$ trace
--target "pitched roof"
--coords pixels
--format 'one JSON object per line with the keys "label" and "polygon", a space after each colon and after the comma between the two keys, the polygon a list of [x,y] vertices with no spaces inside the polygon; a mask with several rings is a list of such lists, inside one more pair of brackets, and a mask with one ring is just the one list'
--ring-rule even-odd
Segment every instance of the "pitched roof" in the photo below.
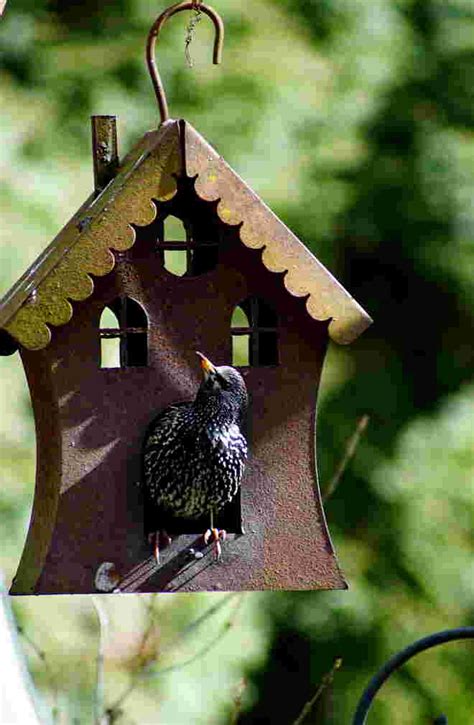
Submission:
{"label": "pitched roof", "polygon": [[93,277],[105,275],[113,269],[115,262],[113,251],[123,251],[134,245],[135,233],[131,224],[143,226],[152,222],[157,210],[151,199],[163,201],[171,198],[176,192],[175,176],[184,169],[188,176],[197,176],[195,191],[205,200],[220,200],[216,210],[225,223],[241,224],[240,234],[243,244],[252,248],[263,248],[262,261],[268,269],[275,272],[285,272],[284,283],[289,293],[298,296],[307,296],[306,306],[309,314],[317,320],[330,320],[329,333],[335,341],[343,344],[351,342],[370,325],[371,319],[358,304],[316,258],[188,123],[169,120],[157,130],[147,133],[125,158],[116,176],[97,197],[91,195],[46,249],[0,302],[0,326],[20,345],[31,350],[43,349],[51,339],[50,327],[67,323],[73,315],[72,301],[84,300],[94,293]]}

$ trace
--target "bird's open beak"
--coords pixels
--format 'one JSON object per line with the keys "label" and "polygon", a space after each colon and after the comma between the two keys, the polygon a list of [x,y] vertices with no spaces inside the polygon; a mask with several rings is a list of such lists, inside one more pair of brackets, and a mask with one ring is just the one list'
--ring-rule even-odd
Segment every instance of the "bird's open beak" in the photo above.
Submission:
{"label": "bird's open beak", "polygon": [[215,373],[216,371],[215,366],[200,352],[196,351],[196,354],[200,357],[201,367],[203,371],[205,378],[207,379],[211,373]]}

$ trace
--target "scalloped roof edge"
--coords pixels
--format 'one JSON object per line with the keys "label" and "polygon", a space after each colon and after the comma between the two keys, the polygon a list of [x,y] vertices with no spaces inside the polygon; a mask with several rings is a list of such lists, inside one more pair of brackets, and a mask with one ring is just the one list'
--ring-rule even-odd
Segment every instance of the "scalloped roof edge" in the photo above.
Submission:
{"label": "scalloped roof edge", "polygon": [[100,194],[90,196],[48,246],[0,302],[0,326],[20,345],[30,350],[38,350],[46,347],[52,337],[50,327],[65,324],[74,316],[71,301],[79,301],[90,297],[94,290],[93,276],[103,276],[113,269],[115,262],[113,250],[123,251],[134,245],[135,234],[131,224],[143,226],[152,222],[157,212],[151,198],[164,201],[176,194],[176,176],[184,167],[188,176],[196,176],[196,193],[206,201],[218,201],[217,211],[222,221],[231,224],[241,224],[240,237],[245,246],[256,249],[263,248],[262,262],[272,272],[286,272],[283,279],[287,291],[294,296],[307,297],[306,306],[309,316],[321,321],[329,321],[329,334],[338,344],[348,344],[358,337],[372,322],[371,318],[305,246],[231,168],[217,152],[188,122],[169,120],[157,130],[146,133],[123,161],[116,176]]}

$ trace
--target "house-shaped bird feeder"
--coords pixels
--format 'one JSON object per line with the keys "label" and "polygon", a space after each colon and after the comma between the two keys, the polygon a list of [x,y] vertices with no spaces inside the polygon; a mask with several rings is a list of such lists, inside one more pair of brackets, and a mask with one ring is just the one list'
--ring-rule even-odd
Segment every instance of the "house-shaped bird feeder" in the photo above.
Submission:
{"label": "house-shaped bird feeder", "polygon": [[[0,303],[0,342],[2,355],[20,351],[31,394],[37,435],[37,477],[32,514],[23,554],[10,592],[16,594],[85,593],[97,591],[165,591],[344,588],[322,510],[315,463],[315,400],[329,337],[340,345],[352,342],[370,323],[370,318],[293,233],[284,225],[188,122],[170,119],[154,59],[154,43],[166,18],[193,5],[183,2],[162,13],[148,36],[148,62],[160,106],[161,125],[146,134],[119,164],[114,117],[93,117],[94,192]],[[243,373],[251,400],[245,429],[251,450],[239,495],[219,513],[219,525],[228,531],[221,559],[217,564],[202,541],[203,526],[185,520],[157,565],[144,535],[140,464],[141,443],[148,424],[165,406],[194,398],[202,376],[195,350],[202,351],[215,365],[232,364]],[[216,26],[215,61],[219,60],[223,32],[219,16],[207,6],[199,5]]]}

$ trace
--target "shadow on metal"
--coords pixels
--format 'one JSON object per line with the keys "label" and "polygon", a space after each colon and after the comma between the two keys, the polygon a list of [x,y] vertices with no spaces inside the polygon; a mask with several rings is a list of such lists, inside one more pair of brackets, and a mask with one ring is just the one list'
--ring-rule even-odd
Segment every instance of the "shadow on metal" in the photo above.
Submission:
{"label": "shadow on metal", "polygon": [[[197,537],[189,536],[179,538],[181,542],[175,542],[163,552],[164,562],[159,566],[152,555],[141,562],[122,577],[114,593],[129,593],[138,592],[147,581],[152,578],[160,591],[175,592],[180,590],[184,583],[188,583],[204,569],[215,563],[213,547],[205,546],[202,535]],[[175,581],[179,573],[179,582]],[[183,539],[186,543],[183,549]]]}
{"label": "shadow on metal", "polygon": [[[351,725],[364,725],[367,721],[367,716],[375,696],[389,677],[398,669],[416,655],[424,651],[445,643],[457,640],[474,639],[474,626],[469,627],[463,627],[441,631],[425,637],[413,643],[390,658],[369,682],[360,699]],[[447,725],[448,721],[446,715],[441,715],[433,720],[433,725]]]}

